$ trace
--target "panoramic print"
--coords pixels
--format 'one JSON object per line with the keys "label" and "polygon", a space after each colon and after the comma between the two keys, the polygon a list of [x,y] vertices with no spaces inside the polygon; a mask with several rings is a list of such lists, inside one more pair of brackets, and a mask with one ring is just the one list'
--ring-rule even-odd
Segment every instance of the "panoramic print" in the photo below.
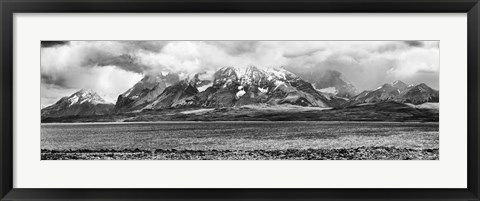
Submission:
{"label": "panoramic print", "polygon": [[439,160],[439,41],[41,41],[41,54],[41,160]]}

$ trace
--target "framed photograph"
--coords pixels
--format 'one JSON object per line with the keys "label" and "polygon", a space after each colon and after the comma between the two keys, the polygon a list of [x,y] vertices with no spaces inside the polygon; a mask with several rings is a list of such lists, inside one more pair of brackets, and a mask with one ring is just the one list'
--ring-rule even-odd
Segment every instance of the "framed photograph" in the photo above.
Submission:
{"label": "framed photograph", "polygon": [[1,200],[308,200],[479,200],[479,171],[478,106],[479,6],[477,0],[456,1],[450,0],[386,1],[355,0],[335,1],[293,1],[289,0],[233,1],[188,0],[176,1],[150,0],[143,1],[115,0],[71,1],[35,0],[33,1],[1,1],[2,88],[0,151]]}

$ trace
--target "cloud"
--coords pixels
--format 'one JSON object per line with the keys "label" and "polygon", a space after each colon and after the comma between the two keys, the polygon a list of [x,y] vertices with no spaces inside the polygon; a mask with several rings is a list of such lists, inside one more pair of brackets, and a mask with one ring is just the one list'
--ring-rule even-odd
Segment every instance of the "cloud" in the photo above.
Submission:
{"label": "cloud", "polygon": [[112,99],[129,88],[145,74],[153,74],[163,72],[172,72],[179,73],[183,78],[197,72],[206,72],[205,77],[211,77],[216,70],[224,66],[245,67],[251,65],[259,67],[278,67],[282,66],[295,73],[306,77],[319,75],[326,70],[336,70],[342,72],[343,77],[362,90],[375,88],[381,84],[399,79],[409,83],[415,83],[424,82],[433,87],[438,89],[439,59],[439,41],[434,41],[72,41],[46,44],[41,50],[41,71],[42,85],[50,86],[44,90],[51,90],[59,93],[52,93],[49,97],[59,96],[64,88],[64,95],[68,95],[71,91],[86,87],[92,88]]}
{"label": "cloud", "polygon": [[310,50],[303,52],[286,53],[283,54],[284,57],[289,58],[303,57],[307,56],[311,56],[315,54],[316,52],[320,51],[324,51],[324,49],[320,48],[318,49]]}
{"label": "cloud", "polygon": [[118,56],[117,55],[111,56],[103,56],[95,58],[91,60],[87,61],[87,63],[83,63],[83,65],[92,66],[109,66],[111,65],[116,66],[127,71],[129,71],[137,73],[142,73],[147,70],[149,69],[149,67],[142,64],[139,64],[136,58],[131,55],[127,54],[123,54]]}
{"label": "cloud", "polygon": [[70,69],[71,73],[66,73],[62,75],[61,83],[56,80],[56,82],[52,82],[50,77],[46,78],[42,77],[41,89],[42,105],[49,105],[54,103],[62,97],[67,96],[81,89],[87,88],[95,91],[107,101],[114,103],[119,95],[130,88],[142,78],[142,75],[122,70],[114,66],[106,66],[100,68],[100,67],[85,69]]}
{"label": "cloud", "polygon": [[403,42],[410,46],[415,47],[422,47],[424,45],[422,41],[405,41]]}
{"label": "cloud", "polygon": [[53,47],[57,46],[68,45],[69,43],[69,41],[41,41],[41,46],[42,48]]}
{"label": "cloud", "polygon": [[220,49],[224,49],[227,53],[234,56],[243,54],[248,53],[254,52],[260,43],[259,41],[205,41],[206,44],[211,44],[211,45],[219,47]]}
{"label": "cloud", "polygon": [[119,41],[117,42],[123,44],[128,48],[130,52],[140,50],[142,50],[154,52],[160,52],[163,48],[163,47],[169,43],[169,41]]}
{"label": "cloud", "polygon": [[[358,89],[362,90],[373,89],[384,83],[391,82],[395,80],[405,80],[405,82],[414,83],[425,82],[434,88],[438,88],[439,56],[438,41],[433,41],[421,47],[411,46],[401,41],[337,41],[324,44],[325,51],[319,51],[312,55],[308,55],[289,60],[289,70],[306,77],[314,77],[320,74],[326,70],[336,70],[342,72],[345,78],[354,84]],[[430,78],[437,74],[437,79]],[[434,75],[427,75],[426,72]]]}

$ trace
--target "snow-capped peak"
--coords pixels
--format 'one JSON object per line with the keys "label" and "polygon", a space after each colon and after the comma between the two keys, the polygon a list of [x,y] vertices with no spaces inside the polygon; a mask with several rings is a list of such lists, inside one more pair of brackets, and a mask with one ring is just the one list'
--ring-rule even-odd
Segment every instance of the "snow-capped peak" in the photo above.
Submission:
{"label": "snow-capped peak", "polygon": [[380,86],[373,91],[382,90],[389,90],[393,88],[394,89],[398,90],[400,92],[404,90],[408,87],[405,83],[399,80],[398,80],[391,83],[387,83]]}
{"label": "snow-capped peak", "polygon": [[403,81],[397,80],[393,82],[392,81],[392,85],[402,84],[406,84],[402,82]]}
{"label": "snow-capped peak", "polygon": [[78,104],[88,103],[95,104],[107,104],[108,102],[106,101],[101,97],[94,91],[90,89],[82,89],[80,90],[68,97],[67,101],[69,102],[69,105]]}
{"label": "snow-capped peak", "polygon": [[224,67],[219,69],[215,74],[217,78],[235,77],[242,80],[247,82],[252,81],[256,81],[260,78],[266,77],[268,80],[277,79],[285,80],[291,78],[296,78],[296,75],[286,70],[282,67],[277,67],[259,68],[253,65],[245,67]]}
{"label": "snow-capped peak", "polygon": [[75,94],[83,95],[94,94],[96,93],[91,89],[87,88],[83,88],[85,89],[82,89],[76,92]]}
{"label": "snow-capped peak", "polygon": [[272,67],[274,68],[267,68],[265,69],[266,75],[267,73],[269,75],[268,79],[270,80],[275,79],[286,80],[289,78],[294,78],[298,77],[294,74],[286,70],[282,67],[278,68]]}

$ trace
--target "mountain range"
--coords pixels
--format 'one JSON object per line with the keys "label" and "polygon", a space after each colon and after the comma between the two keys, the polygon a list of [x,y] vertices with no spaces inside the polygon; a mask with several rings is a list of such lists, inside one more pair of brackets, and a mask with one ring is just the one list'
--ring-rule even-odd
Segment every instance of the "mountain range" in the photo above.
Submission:
{"label": "mountain range", "polygon": [[115,104],[107,102],[93,91],[83,89],[67,97],[62,98],[54,104],[42,109],[42,118],[73,116],[84,116],[133,113],[143,113],[149,111],[156,111],[176,109],[225,108],[237,109],[255,105],[264,107],[291,106],[307,108],[345,108],[364,105],[391,102],[405,104],[418,105],[429,102],[439,102],[439,92],[422,83],[415,85],[408,85],[400,81],[385,84],[374,90],[369,90],[358,93],[355,87],[350,83],[342,78],[340,72],[329,70],[311,83],[283,68],[272,68],[260,69],[254,66],[244,68],[226,67],[220,69],[210,76],[205,73],[192,74],[181,79],[178,74],[165,72],[154,75],[147,75],[124,93],[119,95]]}
{"label": "mountain range", "polygon": [[362,104],[367,103],[393,102],[404,103],[410,103],[416,105],[428,102],[439,102],[439,91],[433,89],[423,83],[416,85],[408,85],[401,81],[398,80],[392,83],[388,83],[381,86],[374,90],[368,90],[364,91],[357,95],[351,98],[344,106],[349,106]]}

